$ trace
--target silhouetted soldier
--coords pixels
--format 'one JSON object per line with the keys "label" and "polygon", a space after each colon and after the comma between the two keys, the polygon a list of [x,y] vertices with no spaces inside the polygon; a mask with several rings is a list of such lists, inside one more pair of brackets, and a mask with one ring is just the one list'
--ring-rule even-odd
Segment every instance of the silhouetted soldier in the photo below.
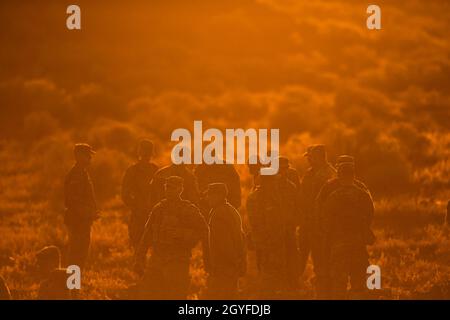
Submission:
{"label": "silhouetted soldier", "polygon": [[207,299],[237,299],[238,281],[239,277],[244,275],[246,270],[246,256],[241,217],[239,213],[231,204],[227,202],[227,188],[225,184],[221,183],[213,183],[208,186],[207,193],[207,198],[211,208],[209,224],[210,270],[210,276],[208,280],[208,286]]}
{"label": "silhouetted soldier", "polygon": [[164,187],[166,179],[172,176],[177,176],[182,178],[184,182],[183,187],[183,191],[181,195],[181,199],[188,200],[198,207],[200,199],[197,181],[193,173],[187,168],[185,164],[171,164],[171,165],[164,167],[160,169],[155,173],[151,183],[151,190],[152,194],[155,198],[155,204],[165,198],[165,187]]}
{"label": "silhouetted soldier", "polygon": [[209,184],[214,183],[222,183],[226,184],[228,191],[228,200],[232,206],[238,210],[241,204],[241,191],[240,178],[234,166],[230,164],[201,164],[195,168],[195,175],[197,179],[201,195],[203,200],[200,206],[203,214],[207,214],[210,211],[205,197],[205,193]]}
{"label": "silhouetted soldier", "polygon": [[4,279],[0,275],[0,300],[12,300],[12,297],[9,289]]}
{"label": "silhouetted soldier", "polygon": [[293,268],[296,258],[292,253],[296,251],[295,234],[295,228],[297,219],[296,196],[296,188],[292,183],[278,176],[263,176],[261,178],[261,183],[249,196],[247,202],[247,209],[249,220],[251,227],[253,240],[256,248],[260,253],[260,264],[261,292],[264,297],[271,297],[287,289],[291,289],[295,288],[295,275],[297,272]]}
{"label": "silhouetted soldier", "polygon": [[299,176],[296,169],[290,167],[289,159],[285,157],[279,157],[279,175],[293,183],[296,187],[298,190],[300,187],[300,181]]}
{"label": "silhouetted soldier", "polygon": [[40,250],[36,255],[38,272],[42,280],[40,286],[37,299],[40,300],[62,300],[71,299],[71,293],[67,286],[67,281],[68,275],[65,268],[61,268],[61,259],[60,250],[55,246],[47,246]]}
{"label": "silhouetted soldier", "polygon": [[148,140],[142,140],[139,145],[138,154],[139,157],[138,162],[128,168],[124,176],[122,186],[122,200],[131,211],[128,229],[129,233],[130,242],[135,250],[142,236],[147,219],[154,203],[154,199],[152,199],[151,188],[150,184],[154,175],[158,168],[155,164],[151,163],[151,159],[153,155],[153,143]]}
{"label": "silhouetted soldier", "polygon": [[[189,268],[192,249],[201,241],[203,245],[203,256],[205,268],[209,271],[208,226],[197,208],[190,202],[181,198],[183,190],[183,179],[174,175],[166,179],[165,188],[166,198],[160,202],[153,208],[145,228],[144,234],[136,254],[136,270],[138,274],[144,274],[140,290],[140,298],[163,299],[186,299],[190,283]],[[150,246],[152,249],[152,253],[147,270],[144,273],[146,254]]]}
{"label": "silhouetted soldier", "polygon": [[300,260],[299,264],[300,270],[300,275],[303,274],[309,255],[311,254],[313,262],[316,279],[316,290],[318,298],[323,298],[329,290],[328,267],[323,254],[324,242],[321,238],[319,226],[319,219],[315,205],[315,200],[322,187],[327,181],[335,176],[336,171],[328,162],[324,145],[315,145],[308,147],[304,155],[308,160],[310,167],[307,171],[302,180],[300,188],[299,198],[301,210],[301,215],[299,239]]}
{"label": "silhouetted soldier", "polygon": [[366,246],[374,241],[370,228],[373,217],[374,208],[372,200],[368,192],[362,189],[355,184],[354,177],[354,164],[350,162],[345,163],[341,163],[338,168],[338,177],[340,181],[340,186],[328,196],[324,208],[324,219],[325,235],[330,246],[330,271],[332,286],[333,298],[342,299],[346,297],[348,281],[350,277],[351,289],[356,294],[354,298],[362,298],[363,294],[366,290],[366,280],[367,276],[366,271],[369,264]]}
{"label": "silhouetted soldier", "polygon": [[91,226],[94,220],[98,217],[98,213],[94,193],[93,187],[87,168],[90,164],[92,155],[96,154],[88,144],[76,144],[74,148],[75,164],[65,178],[65,204],[66,208],[65,219],[65,223],[68,229],[68,261],[69,265],[77,265],[82,269],[87,259],[90,244]]}

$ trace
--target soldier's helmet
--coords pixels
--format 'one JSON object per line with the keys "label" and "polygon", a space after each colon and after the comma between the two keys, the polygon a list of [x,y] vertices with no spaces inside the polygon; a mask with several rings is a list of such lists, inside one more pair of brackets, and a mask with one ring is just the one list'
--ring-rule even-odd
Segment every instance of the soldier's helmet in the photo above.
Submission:
{"label": "soldier's helmet", "polygon": [[153,142],[147,139],[144,139],[139,142],[138,150],[138,154],[141,156],[153,156],[154,146]]}
{"label": "soldier's helmet", "polygon": [[216,195],[221,197],[226,198],[228,194],[228,189],[225,183],[212,183],[208,185],[207,194],[210,195]]}
{"label": "soldier's helmet", "polygon": [[95,152],[92,147],[88,144],[84,143],[76,143],[74,147],[74,153],[75,157],[78,157],[80,155],[84,155],[88,154],[92,155],[96,153]]}
{"label": "soldier's helmet", "polygon": [[37,252],[36,257],[38,267],[43,268],[60,268],[61,260],[61,256],[60,251],[58,247],[51,245],[53,246],[47,246],[43,248]]}

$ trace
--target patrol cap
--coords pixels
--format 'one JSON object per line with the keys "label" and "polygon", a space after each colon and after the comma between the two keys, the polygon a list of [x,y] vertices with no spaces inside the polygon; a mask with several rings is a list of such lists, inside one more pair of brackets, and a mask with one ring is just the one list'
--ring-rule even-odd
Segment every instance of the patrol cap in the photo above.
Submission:
{"label": "patrol cap", "polygon": [[226,197],[228,193],[228,189],[225,183],[212,183],[208,185],[207,193],[210,194],[215,194],[220,195],[224,197]]}
{"label": "patrol cap", "polygon": [[337,158],[336,162],[336,166],[338,166],[343,163],[355,163],[354,158],[353,156],[347,155],[341,155]]}
{"label": "patrol cap", "polygon": [[340,163],[338,167],[338,173],[344,175],[354,174],[354,163],[352,162],[342,162],[344,163]]}
{"label": "patrol cap", "polygon": [[308,147],[306,151],[303,155],[304,156],[309,156],[316,155],[322,158],[325,158],[326,154],[325,145],[321,144],[315,144],[317,145],[312,145]]}
{"label": "patrol cap", "polygon": [[178,176],[171,176],[167,178],[166,179],[165,181],[166,185],[170,185],[178,187],[183,187],[184,179]]}
{"label": "patrol cap", "polygon": [[139,142],[139,146],[138,149],[140,154],[151,155],[153,155],[153,152],[154,146],[153,142],[147,139],[144,139]]}
{"label": "patrol cap", "polygon": [[60,264],[60,258],[61,256],[59,248],[53,245],[49,246],[47,246],[38,251],[36,255],[37,261],[40,263],[46,263],[50,262],[54,264]]}
{"label": "patrol cap", "polygon": [[95,154],[95,152],[92,147],[88,144],[84,143],[76,143],[74,147],[74,153],[75,155],[86,154]]}

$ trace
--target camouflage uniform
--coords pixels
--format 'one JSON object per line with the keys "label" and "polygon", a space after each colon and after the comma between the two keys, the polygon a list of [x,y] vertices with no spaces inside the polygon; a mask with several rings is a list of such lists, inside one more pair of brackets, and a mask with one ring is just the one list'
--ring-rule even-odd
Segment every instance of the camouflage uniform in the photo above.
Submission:
{"label": "camouflage uniform", "polygon": [[90,244],[91,226],[96,217],[97,209],[93,187],[90,177],[86,169],[76,164],[67,175],[65,179],[65,205],[66,209],[65,218],[65,223],[68,229],[69,236],[68,245],[68,261],[69,265],[75,264],[82,268],[86,261],[88,254]]}
{"label": "camouflage uniform", "polygon": [[[224,202],[212,208],[210,213],[209,228],[210,231],[209,236],[210,260],[210,276],[208,280],[208,299],[235,299],[237,295],[238,278],[244,274],[246,269],[246,255],[244,241],[244,235],[242,229],[242,222],[239,212],[230,204],[224,198]],[[220,185],[214,184],[209,186]],[[226,189],[225,185],[221,184]]]}
{"label": "camouflage uniform", "polygon": [[147,251],[150,246],[152,247],[152,255],[143,279],[140,291],[140,298],[151,299],[187,299],[190,281],[189,270],[191,252],[198,242],[202,240],[205,266],[208,266],[208,251],[207,247],[208,227],[198,209],[189,201],[181,200],[170,202],[164,199],[154,207],[145,228],[144,234],[136,254],[137,264],[144,265]]}
{"label": "camouflage uniform", "polygon": [[154,175],[157,170],[157,166],[155,164],[144,161],[140,161],[128,168],[124,176],[122,186],[122,197],[123,201],[131,211],[130,219],[128,228],[131,245],[136,248],[142,236],[147,219],[154,203],[154,199],[152,199],[151,188],[150,184]]}
{"label": "camouflage uniform", "polygon": [[196,167],[195,172],[202,198],[201,208],[203,213],[209,213],[209,208],[204,199],[204,194],[209,184],[214,183],[223,183],[227,186],[228,192],[228,200],[233,207],[237,209],[241,206],[241,188],[239,175],[233,165],[223,164],[213,164],[211,165],[203,164]]}
{"label": "camouflage uniform", "polygon": [[339,298],[345,298],[348,279],[350,276],[352,291],[357,292],[363,292],[366,284],[366,269],[369,264],[366,246],[374,240],[370,238],[370,226],[373,216],[373,203],[369,194],[364,190],[354,184],[352,185],[342,185],[329,195],[324,206],[324,224],[327,241],[330,245],[330,272],[334,297]]}
{"label": "camouflage uniform", "polygon": [[275,293],[289,288],[291,279],[295,277],[291,274],[296,272],[293,267],[295,264],[295,256],[291,253],[296,252],[295,231],[296,221],[298,221],[296,203],[296,187],[290,182],[277,176],[261,176],[261,185],[256,188],[249,196],[247,202],[247,209],[249,220],[251,226],[253,239],[256,248],[260,253],[260,270],[261,276],[262,294],[269,297]]}
{"label": "camouflage uniform", "polygon": [[320,296],[326,293],[328,280],[327,267],[323,253],[323,248],[324,244],[321,238],[319,220],[315,204],[315,200],[322,187],[327,181],[335,176],[336,170],[326,162],[319,168],[309,168],[302,180],[299,193],[300,199],[301,214],[299,246],[300,254],[300,274],[303,274],[310,252],[312,257],[316,279],[316,287],[318,295]]}
{"label": "camouflage uniform", "polygon": [[164,183],[166,179],[172,176],[177,176],[183,178],[184,182],[184,187],[182,195],[181,193],[181,198],[189,201],[195,205],[198,206],[200,199],[197,182],[195,177],[189,169],[184,165],[177,165],[173,164],[160,169],[155,173],[151,184],[151,191],[155,198],[155,204],[165,198],[164,191]]}

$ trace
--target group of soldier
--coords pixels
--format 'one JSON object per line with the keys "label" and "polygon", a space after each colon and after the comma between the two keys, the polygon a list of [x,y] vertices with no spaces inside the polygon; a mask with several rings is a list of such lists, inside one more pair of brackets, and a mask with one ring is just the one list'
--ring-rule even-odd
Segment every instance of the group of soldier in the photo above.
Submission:
{"label": "group of soldier", "polygon": [[[193,170],[184,165],[171,165],[161,168],[152,163],[153,143],[143,139],[138,147],[138,161],[127,169],[122,183],[122,198],[129,211],[129,239],[135,253],[135,270],[142,280],[135,288],[135,298],[152,299],[186,299],[189,293],[190,278],[189,269],[192,250],[201,243],[204,270],[208,276],[204,299],[237,299],[239,278],[245,275],[247,268],[247,250],[254,250],[256,254],[260,298],[282,297],[299,289],[299,280],[311,255],[314,268],[316,297],[321,298],[346,298],[349,279],[353,294],[363,294],[366,283],[366,270],[369,263],[366,246],[373,243],[374,237],[370,227],[373,214],[372,198],[366,186],[355,177],[353,156],[339,156],[335,167],[328,162],[324,145],[311,145],[304,154],[310,165],[302,180],[285,157],[280,157],[278,175],[260,175],[261,164],[248,164],[249,171],[253,178],[253,186],[246,203],[249,232],[245,233],[240,213],[241,201],[241,188],[240,177],[233,165],[199,165]],[[94,152],[88,144],[76,144],[74,150],[76,163],[66,177],[65,184],[66,223],[68,231],[68,264],[75,264],[84,268],[88,252],[92,222],[98,217],[93,187],[87,169]],[[151,255],[147,262],[147,253],[150,247]]]}
{"label": "group of soldier", "polygon": [[[122,186],[122,200],[130,212],[128,226],[130,243],[135,254],[134,269],[140,279],[130,296],[136,299],[185,299],[189,296],[190,278],[189,268],[193,249],[199,246],[207,278],[206,289],[199,298],[212,299],[233,299],[239,297],[239,279],[247,273],[247,251],[254,250],[257,264],[259,298],[279,298],[288,297],[299,289],[299,281],[311,256],[314,268],[316,297],[320,299],[338,298],[342,299],[348,297],[347,286],[350,280],[353,297],[363,297],[366,284],[366,269],[369,264],[366,246],[374,243],[374,236],[370,228],[373,215],[373,202],[369,191],[365,185],[355,178],[354,158],[346,155],[339,156],[334,167],[328,162],[325,145],[311,145],[304,154],[310,166],[302,179],[284,156],[279,158],[279,172],[275,175],[260,175],[261,164],[249,164],[248,168],[253,180],[253,186],[246,202],[249,232],[244,232],[240,211],[241,203],[241,184],[239,175],[232,164],[199,165],[193,170],[184,165],[171,165],[161,168],[152,163],[153,143],[143,139],[138,146],[138,161],[126,170]],[[84,270],[89,250],[92,224],[99,216],[92,182],[88,173],[88,168],[95,151],[87,144],[76,144],[74,148],[75,164],[66,176],[64,188],[66,209],[64,219],[68,232],[66,265],[76,265]],[[66,275],[61,268],[61,256],[58,248],[50,245],[37,254],[44,276],[38,298],[45,299],[74,297],[65,288]],[[146,260],[150,248],[151,256]]]}

